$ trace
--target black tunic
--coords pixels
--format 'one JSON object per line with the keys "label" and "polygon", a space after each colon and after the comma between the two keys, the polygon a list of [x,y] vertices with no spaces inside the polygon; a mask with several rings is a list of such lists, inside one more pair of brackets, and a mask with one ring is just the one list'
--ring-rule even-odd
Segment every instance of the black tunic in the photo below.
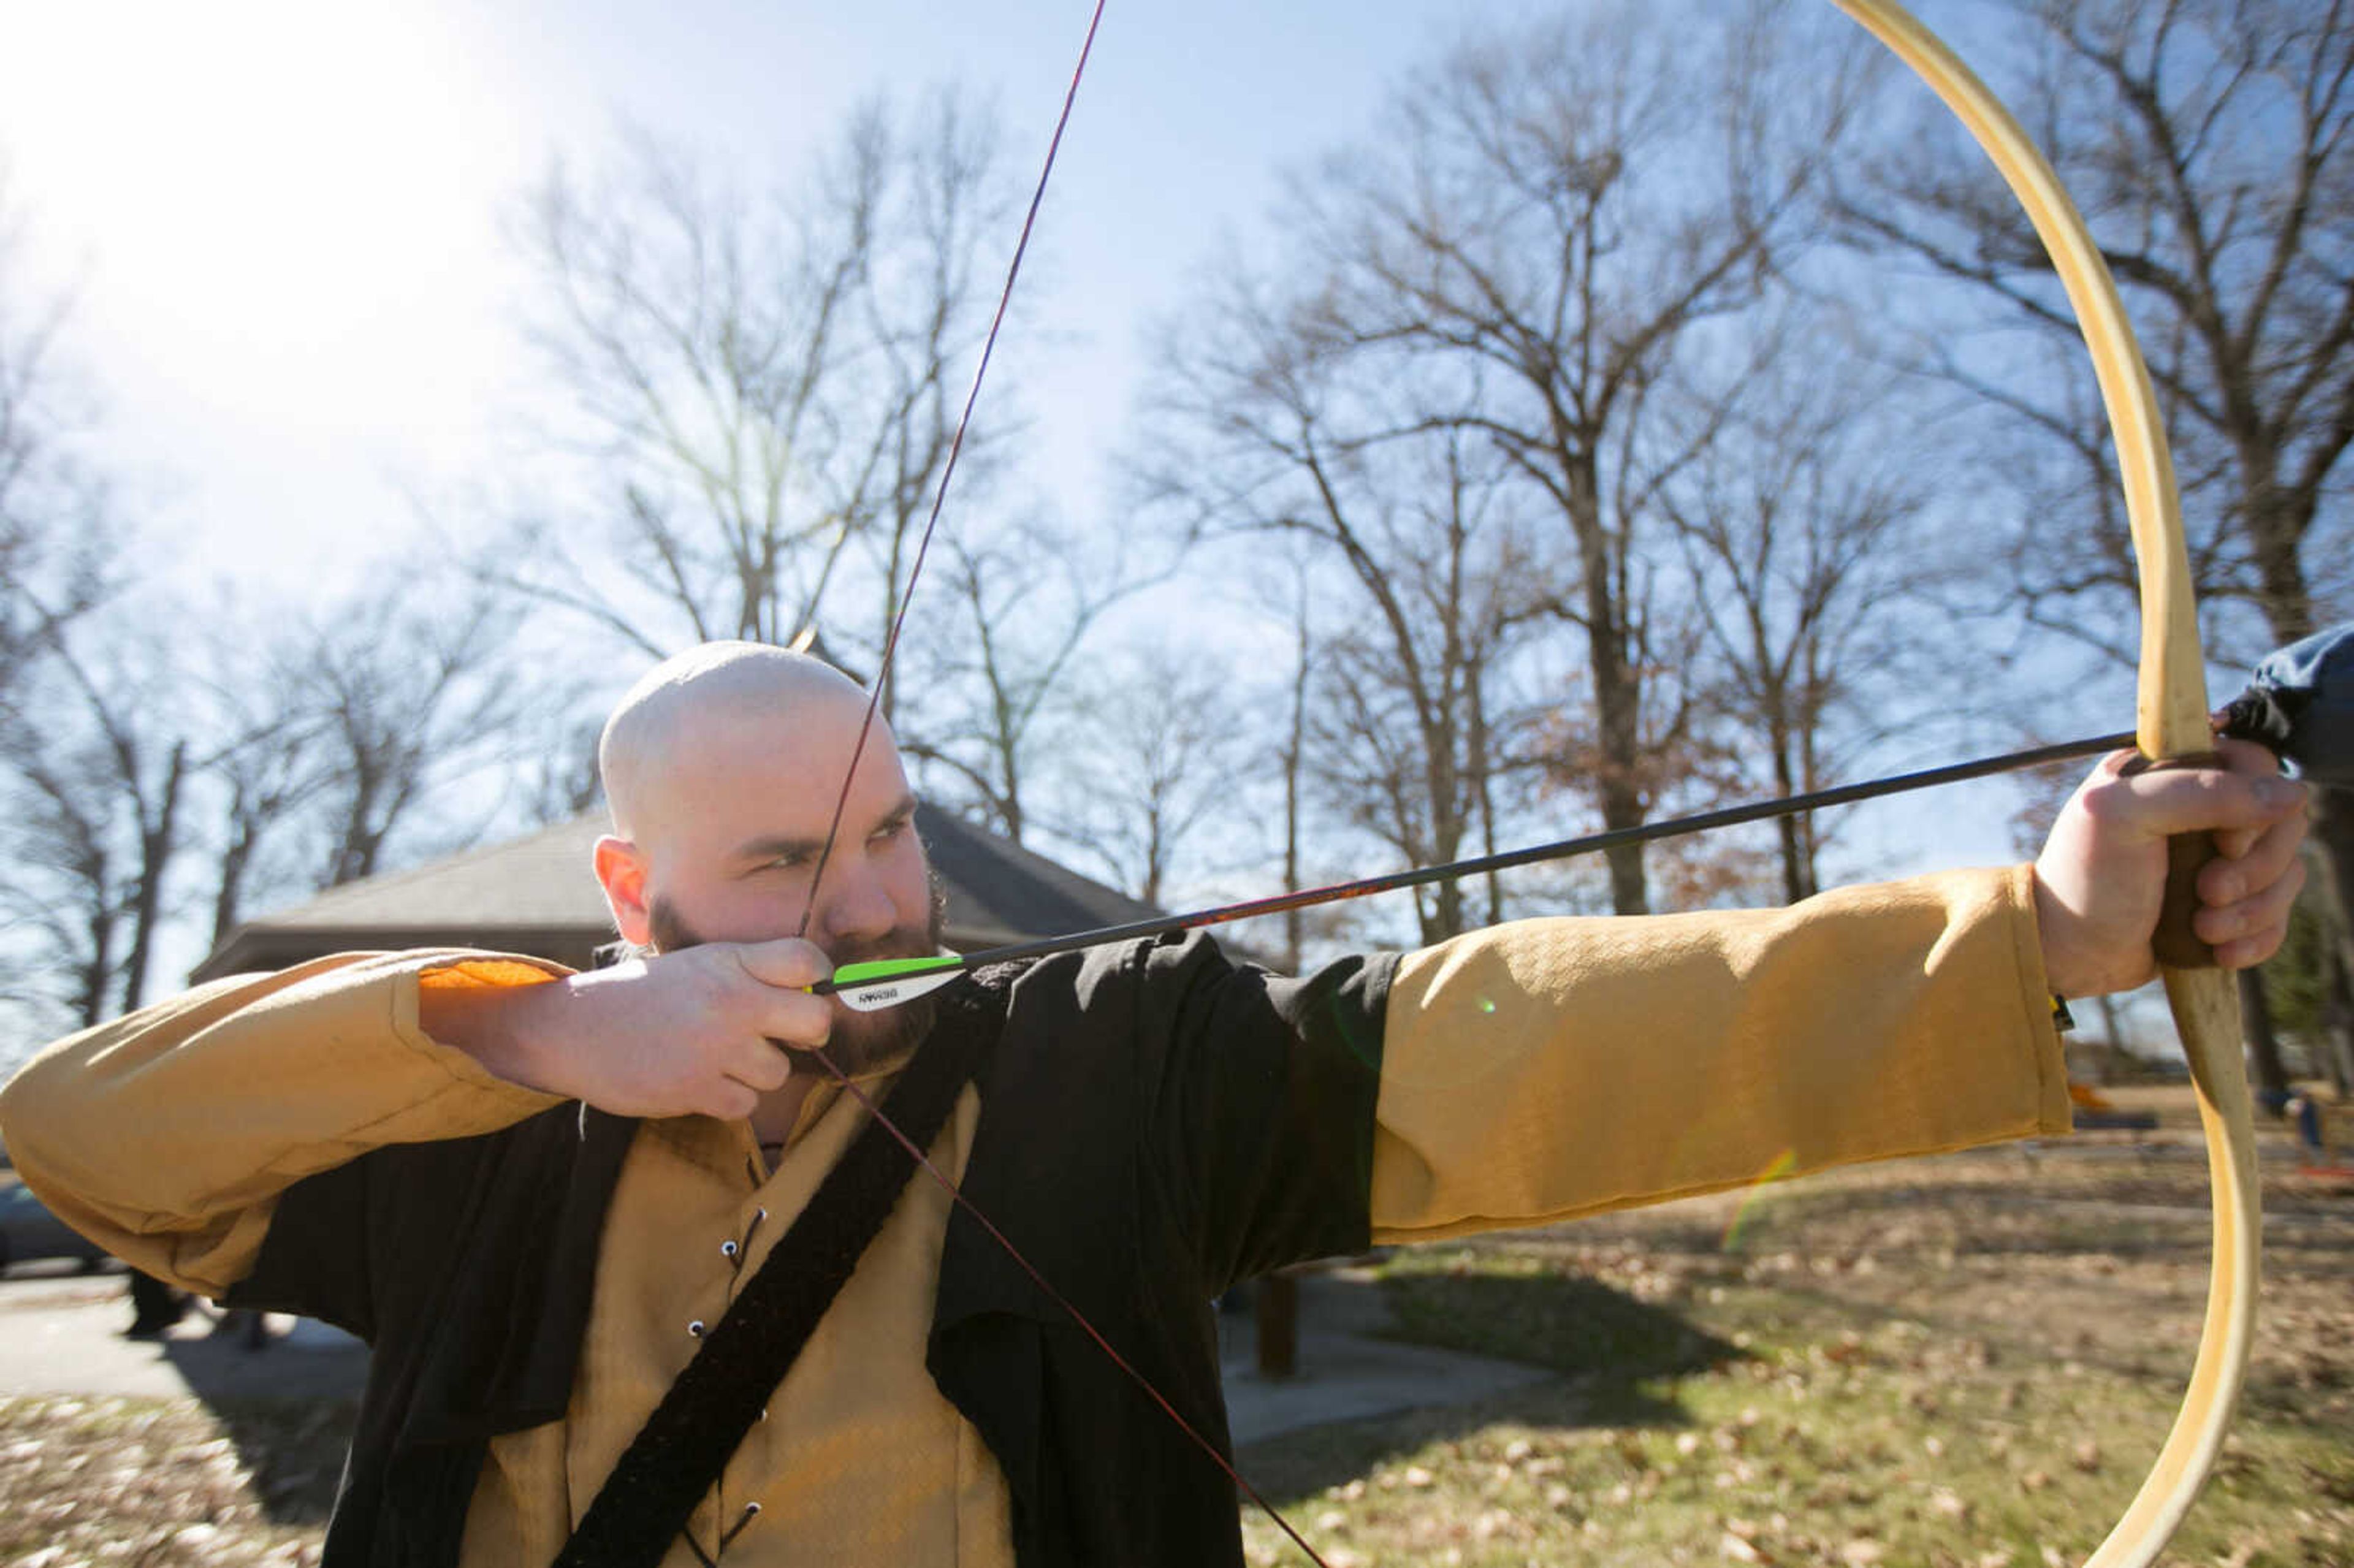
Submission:
{"label": "black tunic", "polygon": [[[1002,981],[1002,1033],[978,1078],[982,1109],[963,1182],[965,1193],[1204,1436],[1228,1446],[1210,1299],[1239,1281],[1290,1263],[1364,1249],[1384,1001],[1395,958],[1351,959],[1297,980],[1236,964],[1201,936],[1048,958]],[[564,1417],[592,1292],[600,1226],[635,1124],[576,1104],[482,1137],[383,1148],[298,1183],[281,1197],[255,1270],[225,1301],[319,1317],[368,1340],[375,1355],[326,1546],[326,1568],[449,1567],[458,1563],[466,1513],[490,1437]],[[1233,1484],[960,1209],[949,1223],[927,1361],[935,1383],[986,1440],[1007,1480],[1021,1568],[1242,1563]]]}

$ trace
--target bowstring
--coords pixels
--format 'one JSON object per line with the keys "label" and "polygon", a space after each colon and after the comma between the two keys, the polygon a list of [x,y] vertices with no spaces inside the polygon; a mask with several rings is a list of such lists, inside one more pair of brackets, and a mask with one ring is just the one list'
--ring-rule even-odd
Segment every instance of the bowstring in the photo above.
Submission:
{"label": "bowstring", "polygon": [[[1103,15],[1106,0],[1095,0],[1088,25],[950,444],[902,595],[886,637],[852,755],[811,879],[809,897],[794,936],[805,940],[814,914],[820,885],[833,849],[914,595],[1034,230]],[[1326,1563],[1287,1520],[1251,1485],[1211,1440],[1199,1432],[1022,1253],[821,1046],[803,1053],[815,1060],[964,1212],[968,1213],[1048,1298],[1129,1378],[1320,1568]]]}
{"label": "bowstring", "polygon": [[1113,1364],[1139,1386],[1185,1436],[1206,1454],[1232,1483],[1280,1529],[1318,1568],[1330,1568],[1325,1560],[1217,1447],[1178,1411],[1168,1397],[1112,1345],[1111,1341],[1031,1263],[993,1222],[960,1191],[960,1187],[885,1116],[875,1100],[821,1050],[811,1053],[838,1083],[954,1202],[964,1210],[1023,1272],[1050,1302],[1065,1313]]}
{"label": "bowstring", "polygon": [[918,578],[921,574],[1000,333],[1008,313],[1014,289],[1095,40],[1107,0],[1097,0],[1037,182],[1035,185],[964,404],[956,426],[903,592],[885,640],[849,766],[810,883],[810,897],[795,936],[804,939],[815,909],[817,890],[837,839],[857,769],[873,726]]}

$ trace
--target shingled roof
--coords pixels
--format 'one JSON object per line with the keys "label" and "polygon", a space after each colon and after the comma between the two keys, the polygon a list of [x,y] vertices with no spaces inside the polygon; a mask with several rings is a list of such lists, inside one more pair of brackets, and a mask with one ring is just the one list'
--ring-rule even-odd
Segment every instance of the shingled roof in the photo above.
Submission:
{"label": "shingled roof", "polygon": [[[191,973],[195,983],[234,973],[272,970],[334,952],[428,947],[466,947],[536,955],[579,969],[591,966],[596,948],[615,939],[614,927],[590,868],[591,846],[608,828],[601,810],[504,843],[471,851],[405,871],[351,883],[239,927]],[[947,813],[927,809],[917,821],[947,895],[945,940],[958,951],[1145,918],[1157,910]]]}

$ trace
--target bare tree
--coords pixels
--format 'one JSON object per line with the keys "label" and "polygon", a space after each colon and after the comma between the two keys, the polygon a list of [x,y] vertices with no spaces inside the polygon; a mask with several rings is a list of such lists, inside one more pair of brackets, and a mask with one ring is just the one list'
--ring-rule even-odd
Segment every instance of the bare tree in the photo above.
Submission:
{"label": "bare tree", "polygon": [[556,716],[533,745],[533,754],[525,760],[525,810],[528,821],[538,825],[571,821],[599,805],[603,798],[597,752],[602,727],[601,715],[576,715]]}
{"label": "bare tree", "polygon": [[[1341,818],[1416,864],[1458,858],[1479,825],[1500,738],[1492,718],[1492,688],[1541,601],[1546,575],[1532,568],[1532,529],[1500,458],[1484,437],[1449,421],[1352,438],[1350,428],[1382,423],[1375,407],[1395,388],[1360,385],[1352,358],[1314,350],[1242,280],[1235,284],[1214,316],[1169,334],[1158,417],[1186,433],[1158,444],[1144,474],[1159,497],[1183,504],[1213,529],[1280,533],[1311,545],[1338,569],[1351,601],[1363,607],[1363,623],[1325,641],[1316,689],[1321,715],[1306,726],[1299,768]],[[1426,939],[1456,934],[1468,925],[1460,885],[1447,882],[1416,902]]]}
{"label": "bare tree", "polygon": [[[2157,5],[2118,0],[2014,0],[2035,44],[2019,105],[2094,225],[2107,260],[2144,329],[2152,376],[2166,398],[2191,489],[2215,484],[2207,591],[2253,602],[2276,641],[2293,641],[2315,629],[2317,595],[2342,604],[2354,583],[2338,464],[2354,435],[2354,8],[2261,0],[2171,0]],[[2073,344],[2077,332],[2042,251],[2014,200],[1951,138],[1908,138],[1845,207],[1860,232],[1916,256],[1999,304],[2009,318]],[[2105,433],[2083,401],[2037,400],[2032,380],[1998,385],[1988,376],[1975,382],[2039,429],[2101,452]],[[2050,587],[2078,593],[2130,588],[2122,548],[2110,547],[2108,570]]]}
{"label": "bare tree", "polygon": [[[437,790],[462,814],[484,819],[499,801],[499,770],[516,762],[521,717],[547,686],[501,664],[509,626],[486,595],[470,603],[412,571],[394,573],[414,591],[408,609],[383,596],[256,639],[268,619],[228,604],[207,612],[144,592],[128,594],[51,638],[50,652],[0,705],[0,906],[9,910],[0,995],[90,1023],[142,1004],[167,932],[207,916],[214,946],[236,929],[255,887],[312,889],[380,871],[393,834],[414,827]],[[469,784],[483,804],[471,813],[461,799]]]}
{"label": "bare tree", "polygon": [[[1506,669],[1532,619],[1527,526],[1513,512],[1513,494],[1500,482],[1482,443],[1455,429],[1422,450],[1443,472],[1406,490],[1407,502],[1382,518],[1384,552],[1401,569],[1359,584],[1384,609],[1370,626],[1327,635],[1312,689],[1317,700],[1308,728],[1310,776],[1328,800],[1414,864],[1439,863],[1465,857],[1483,831],[1492,844],[1493,779],[1505,768],[1509,729],[1496,716]],[[1413,894],[1422,941],[1442,940],[1477,925],[1460,882],[1449,879]],[[1500,885],[1489,879],[1487,920],[1500,917]],[[1339,538],[1352,525],[1334,517]]]}
{"label": "bare tree", "polygon": [[70,302],[63,295],[41,297],[24,278],[22,224],[11,207],[5,164],[0,161],[0,702],[6,701],[10,686],[48,652],[53,635],[101,601],[111,586],[107,567],[111,531],[106,490],[98,474],[76,453],[77,439],[89,418],[86,397],[60,364],[60,345]]}
{"label": "bare tree", "polygon": [[246,730],[208,761],[208,773],[218,787],[214,893],[209,925],[211,942],[217,948],[240,924],[270,831],[325,785],[310,755],[314,737],[302,732],[302,715],[290,714]]}
{"label": "bare tree", "polygon": [[[60,1007],[81,1027],[106,1018],[118,976],[120,929],[131,899],[113,808],[111,761],[99,747],[52,746],[22,751],[8,778],[7,863],[0,869],[0,892],[5,895],[11,935],[23,944],[6,989],[13,999],[45,1013]],[[62,971],[67,982],[61,991],[54,977]]]}
{"label": "bare tree", "polygon": [[[1304,568],[1297,571],[1288,618],[1295,641],[1285,709],[1285,726],[1277,754],[1282,786],[1283,891],[1297,892],[1302,888],[1304,805],[1310,696],[1316,679],[1318,652],[1310,613],[1312,601],[1310,579]],[[1284,967],[1291,973],[1303,972],[1309,912],[1295,908],[1284,915]]]}
{"label": "bare tree", "polygon": [[[2354,8],[2341,0],[2015,0],[2029,56],[2015,102],[2085,210],[2143,334],[2183,475],[2195,569],[2210,601],[2250,605],[2275,644],[2297,640],[2354,606],[2354,530],[2342,461],[2354,434]],[[2134,582],[2104,429],[2087,391],[2073,324],[2043,253],[2016,205],[1974,155],[1946,137],[1910,137],[1845,204],[1859,234],[1922,260],[1997,306],[2004,323],[2053,341],[2064,376],[2018,375],[2018,365],[1948,350],[1945,372],[1992,397],[2073,465],[2097,527],[2042,535],[2021,552],[2023,600],[2044,624],[2119,628],[2126,619],[2088,609],[2128,603]],[[2317,825],[2345,886],[2354,886],[2354,799],[2323,791]],[[2278,1080],[2277,1053],[2259,1041],[2259,1072]],[[2115,658],[2130,660],[2123,634],[2103,640]],[[2341,900],[2339,928],[2354,931]]]}
{"label": "bare tree", "polygon": [[1100,670],[1074,721],[1073,763],[1065,790],[1070,803],[1054,821],[1055,833],[1103,863],[1117,885],[1149,905],[1163,904],[1173,874],[1202,830],[1233,807],[1251,736],[1237,715],[1245,705],[1234,673],[1222,660],[1166,644],[1138,647]]}
{"label": "bare tree", "polygon": [[325,816],[326,842],[316,885],[329,887],[375,874],[382,868],[387,842],[439,783],[504,756],[531,694],[501,662],[512,628],[504,607],[491,594],[449,602],[428,591],[363,603],[312,629],[301,677],[302,703],[314,715],[323,776],[315,789]]}
{"label": "bare tree", "polygon": [[188,737],[178,723],[183,705],[164,696],[173,675],[162,645],[87,620],[89,653],[53,630],[41,680],[23,683],[0,719],[0,755],[6,758],[13,891],[36,910],[43,948],[30,960],[38,967],[64,967],[74,978],[66,1003],[85,1026],[142,1004],[157,934],[165,916],[164,881],[183,842],[182,811],[191,771]]}
{"label": "bare tree", "polygon": [[164,911],[164,878],[178,846],[188,756],[175,719],[150,715],[138,693],[163,677],[154,644],[143,638],[118,649],[106,635],[84,636],[94,613],[126,586],[113,553],[122,541],[107,485],[83,448],[94,418],[93,400],[64,361],[69,297],[36,291],[27,281],[22,228],[0,164],[0,839],[7,848],[0,882],[0,1000],[92,1022],[141,999]]}
{"label": "bare tree", "polygon": [[[1011,228],[989,119],[944,91],[903,119],[877,101],[858,111],[802,187],[753,205],[716,185],[677,151],[633,134],[615,175],[584,185],[559,166],[534,195],[520,236],[545,291],[534,340],[570,397],[572,447],[589,462],[594,526],[541,517],[524,553],[505,549],[504,579],[532,597],[580,613],[651,657],[690,641],[737,637],[783,643],[822,622],[837,652],[888,622],[907,552],[944,464],[963,377],[987,318],[989,270],[975,264]],[[994,449],[1012,427],[998,398],[989,425],[968,438],[960,482],[968,497],[983,482]],[[872,597],[847,612],[835,603],[845,577]]]}
{"label": "bare tree", "polygon": [[[1615,829],[1639,823],[1673,776],[1683,699],[1666,658],[1682,641],[1659,567],[1659,490],[1712,435],[1659,420],[1654,394],[1702,326],[1755,306],[1803,231],[1801,221],[1856,94],[1861,52],[1844,41],[1809,51],[1799,91],[1776,8],[1748,10],[1712,56],[1679,18],[1623,5],[1471,41],[1395,95],[1380,142],[1331,159],[1294,187],[1297,290],[1235,289],[1223,315],[1250,326],[1255,356],[1226,351],[1223,368],[1196,355],[1175,400],[1228,450],[1255,444],[1285,457],[1300,498],[1283,509],[1249,496],[1257,514],[1303,520],[1330,513],[1340,468],[1441,429],[1478,437],[1557,533],[1560,570],[1542,602],[1581,641],[1591,721],[1563,728],[1585,743],[1561,762]],[[1641,851],[1628,847],[1609,859],[1614,906],[1630,914],[1649,907]]]}
{"label": "bare tree", "polygon": [[[1725,754],[1766,768],[1765,792],[1786,796],[1828,785],[1841,736],[1866,740],[1878,726],[1865,713],[1869,698],[1894,696],[1882,674],[1899,662],[1921,606],[1918,590],[1943,575],[1935,544],[1906,533],[1925,504],[1918,488],[1894,471],[1904,450],[1886,421],[1871,416],[1892,394],[1891,379],[1852,360],[1825,360],[1820,346],[1839,337],[1810,316],[1791,319],[1758,338],[1728,386],[1703,390],[1691,417],[1712,428],[1712,440],[1662,493],[1662,506],[1681,538],[1717,676],[1707,703],[1716,722],[1734,736]],[[1811,813],[1781,817],[1776,822],[1782,898],[1793,903],[1819,891],[1817,862],[1825,835]],[[1818,345],[1802,365],[1784,350],[1799,335]],[[1744,793],[1758,792],[1743,766]]]}
{"label": "bare tree", "polygon": [[290,841],[299,836],[302,815],[332,781],[323,742],[327,716],[317,704],[307,636],[297,620],[293,637],[254,638],[251,628],[275,619],[225,595],[207,619],[205,692],[209,712],[204,729],[207,749],[195,765],[207,787],[207,813],[213,825],[203,847],[212,856],[210,942],[216,948],[238,928],[249,900],[293,884],[306,889],[315,885],[293,871]]}
{"label": "bare tree", "polygon": [[1119,535],[1098,545],[1042,519],[1034,518],[987,535],[967,528],[937,540],[934,592],[955,599],[960,613],[912,621],[898,665],[921,672],[914,680],[890,672],[885,693],[907,695],[895,717],[906,753],[953,781],[940,795],[1019,844],[1030,830],[1037,785],[1033,762],[1055,760],[1043,738],[1075,718],[1085,703],[1067,680],[1095,628],[1119,604],[1166,577],[1166,567],[1139,567]]}

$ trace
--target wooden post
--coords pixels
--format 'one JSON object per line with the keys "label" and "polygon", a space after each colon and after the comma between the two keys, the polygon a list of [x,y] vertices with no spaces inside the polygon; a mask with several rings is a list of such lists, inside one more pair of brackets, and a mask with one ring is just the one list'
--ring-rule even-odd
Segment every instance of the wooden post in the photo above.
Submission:
{"label": "wooden post", "polygon": [[1280,1271],[1262,1277],[1257,1283],[1255,1311],[1257,1324],[1257,1371],[1266,1377],[1289,1377],[1297,1372],[1298,1280],[1288,1271]]}

